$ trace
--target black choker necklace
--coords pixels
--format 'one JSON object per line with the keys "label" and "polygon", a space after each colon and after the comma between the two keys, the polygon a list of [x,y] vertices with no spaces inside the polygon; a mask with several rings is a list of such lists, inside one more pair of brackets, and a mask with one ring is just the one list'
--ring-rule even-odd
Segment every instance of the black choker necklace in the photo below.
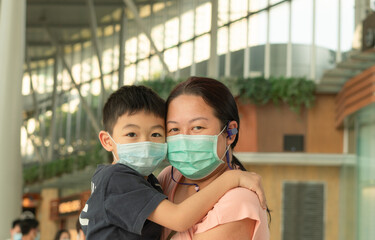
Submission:
{"label": "black choker necklace", "polygon": [[200,189],[199,185],[194,183],[184,183],[178,182],[174,179],[173,172],[173,165],[171,169],[171,174],[172,180],[178,184],[185,185],[194,185],[195,187],[196,192],[198,192]]}

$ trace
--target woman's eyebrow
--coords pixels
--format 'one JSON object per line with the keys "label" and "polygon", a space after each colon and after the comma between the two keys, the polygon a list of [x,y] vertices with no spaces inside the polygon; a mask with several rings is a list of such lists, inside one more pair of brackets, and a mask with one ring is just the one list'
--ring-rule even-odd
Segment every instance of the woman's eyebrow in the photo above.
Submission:
{"label": "woman's eyebrow", "polygon": [[175,121],[167,121],[167,124],[172,123],[177,124],[177,122]]}
{"label": "woman's eyebrow", "polygon": [[[202,120],[208,121],[208,118],[202,117],[199,117],[189,120],[189,123],[191,123],[195,121]],[[176,124],[179,122],[169,120],[168,122],[167,120],[167,124],[171,124],[172,123]]]}
{"label": "woman's eyebrow", "polygon": [[195,121],[202,120],[208,121],[208,119],[204,117],[199,117],[189,120],[189,123],[191,123]]}

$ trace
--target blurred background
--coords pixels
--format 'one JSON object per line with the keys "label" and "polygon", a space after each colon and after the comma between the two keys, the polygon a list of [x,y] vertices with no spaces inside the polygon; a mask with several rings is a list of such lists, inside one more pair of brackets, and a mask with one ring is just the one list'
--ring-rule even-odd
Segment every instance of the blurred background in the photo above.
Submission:
{"label": "blurred background", "polygon": [[258,172],[262,177],[272,218],[270,228],[272,240],[354,240],[375,239],[375,146],[375,1],[371,0],[0,0],[0,152],[1,156],[0,181],[0,240],[9,237],[12,220],[18,218],[23,211],[32,211],[40,223],[41,239],[51,239],[60,228],[67,228],[76,240],[75,225],[79,214],[90,194],[90,180],[97,164],[111,162],[111,156],[101,150],[97,135],[101,127],[101,109],[109,94],[123,85],[144,84],[151,87],[165,98],[174,85],[190,76],[209,76],[223,81],[236,97],[241,117],[240,139],[234,153],[250,171]]}

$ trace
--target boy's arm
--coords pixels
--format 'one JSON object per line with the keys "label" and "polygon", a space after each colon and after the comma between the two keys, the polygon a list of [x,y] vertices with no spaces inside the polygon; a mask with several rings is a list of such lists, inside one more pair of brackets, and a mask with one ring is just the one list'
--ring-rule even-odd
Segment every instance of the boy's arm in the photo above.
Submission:
{"label": "boy's arm", "polygon": [[148,219],[163,226],[176,231],[181,232],[186,230],[202,219],[220,198],[229,190],[239,186],[247,188],[251,190],[254,186],[252,181],[254,177],[251,173],[239,170],[232,170],[224,173],[203,189],[183,201],[179,204],[175,204],[167,200],[163,200],[153,212],[149,215]]}

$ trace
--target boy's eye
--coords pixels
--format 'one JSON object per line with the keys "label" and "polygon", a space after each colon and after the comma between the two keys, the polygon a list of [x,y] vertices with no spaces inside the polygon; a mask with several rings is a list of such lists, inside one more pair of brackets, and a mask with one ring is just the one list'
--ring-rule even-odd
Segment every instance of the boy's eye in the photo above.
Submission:
{"label": "boy's eye", "polygon": [[150,136],[155,137],[161,137],[163,136],[159,133],[152,133],[152,135]]}
{"label": "boy's eye", "polygon": [[136,137],[136,134],[132,132],[131,133],[127,133],[126,136],[131,137]]}

